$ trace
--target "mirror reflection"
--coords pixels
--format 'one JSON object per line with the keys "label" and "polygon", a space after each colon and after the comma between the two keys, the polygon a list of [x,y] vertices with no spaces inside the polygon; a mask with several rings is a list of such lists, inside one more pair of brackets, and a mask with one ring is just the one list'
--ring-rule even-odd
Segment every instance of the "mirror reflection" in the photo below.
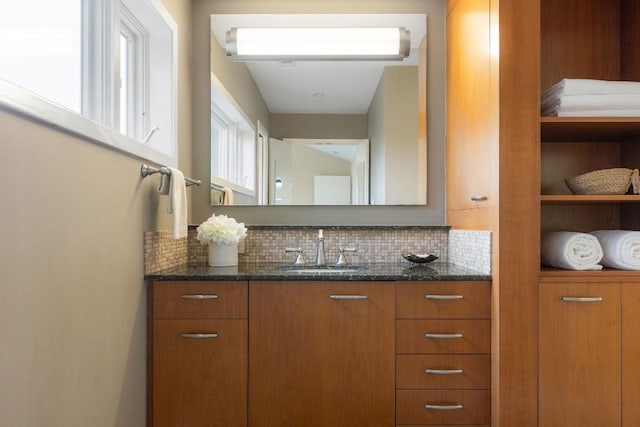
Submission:
{"label": "mirror reflection", "polygon": [[[336,205],[425,205],[427,192],[426,181],[426,14],[290,15],[269,15],[226,14],[211,16],[211,204]],[[343,61],[276,60],[243,61],[229,59],[225,51],[225,35],[231,28],[292,26],[390,27],[405,27],[410,33],[410,56],[402,61]]]}

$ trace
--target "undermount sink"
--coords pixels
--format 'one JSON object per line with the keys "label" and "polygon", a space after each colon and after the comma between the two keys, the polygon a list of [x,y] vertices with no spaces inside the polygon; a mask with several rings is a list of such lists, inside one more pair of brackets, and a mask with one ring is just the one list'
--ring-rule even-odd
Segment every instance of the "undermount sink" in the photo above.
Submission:
{"label": "undermount sink", "polygon": [[276,269],[286,272],[301,274],[334,274],[355,273],[366,269],[366,267],[360,266],[353,266],[349,265],[345,266],[327,266],[305,265],[286,265],[284,266],[280,266]]}

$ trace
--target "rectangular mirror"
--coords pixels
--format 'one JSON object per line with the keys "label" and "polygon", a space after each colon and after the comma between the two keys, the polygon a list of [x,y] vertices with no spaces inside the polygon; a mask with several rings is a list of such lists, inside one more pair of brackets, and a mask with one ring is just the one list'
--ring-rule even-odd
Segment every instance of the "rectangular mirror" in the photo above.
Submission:
{"label": "rectangular mirror", "polygon": [[[216,14],[211,16],[210,59],[211,82],[211,204],[260,205],[425,205],[427,198],[427,67],[426,14]],[[404,27],[410,34],[410,55],[403,60],[332,60],[261,60],[241,61],[228,59],[225,49],[225,35],[231,28],[246,27]]]}

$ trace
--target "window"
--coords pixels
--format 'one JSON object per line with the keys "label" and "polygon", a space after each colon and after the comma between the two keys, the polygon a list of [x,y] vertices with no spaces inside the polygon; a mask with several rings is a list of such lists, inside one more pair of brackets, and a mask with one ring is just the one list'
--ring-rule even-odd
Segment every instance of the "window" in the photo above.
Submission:
{"label": "window", "polygon": [[175,24],[159,0],[5,0],[0,3],[0,106],[52,124],[57,127],[155,162],[177,166],[175,51],[177,34]]}
{"label": "window", "polygon": [[6,1],[0,2],[0,77],[41,95],[75,112],[81,113],[81,75],[82,29],[81,8],[82,0],[62,0],[54,2],[38,0],[20,0]]}
{"label": "window", "polygon": [[230,95],[226,91],[220,82],[212,74],[211,96],[211,183],[221,185],[254,197],[256,193],[256,131],[246,116]]}

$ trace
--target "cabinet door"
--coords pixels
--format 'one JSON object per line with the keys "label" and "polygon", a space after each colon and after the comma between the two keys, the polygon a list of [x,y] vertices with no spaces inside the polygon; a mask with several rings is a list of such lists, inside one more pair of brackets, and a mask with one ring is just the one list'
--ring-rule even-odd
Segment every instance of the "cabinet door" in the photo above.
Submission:
{"label": "cabinet door", "polygon": [[638,405],[637,399],[640,394],[640,284],[628,284],[626,283],[622,285],[622,427],[628,427],[637,426],[640,421],[640,405]]}
{"label": "cabinet door", "polygon": [[254,282],[250,283],[249,314],[250,342],[249,425],[255,427],[305,426],[312,427],[394,426],[394,319],[395,291],[393,282],[287,282]]}
{"label": "cabinet door", "polygon": [[151,389],[152,411],[152,426],[183,427],[205,426],[216,427],[241,427],[247,425],[247,320],[218,320],[154,319],[153,324],[153,348]]}
{"label": "cabinet door", "polygon": [[621,356],[620,311],[620,284],[542,283],[539,289],[539,427],[599,427],[620,425],[620,360]]}
{"label": "cabinet door", "polygon": [[[492,61],[496,59],[490,55],[490,43],[491,25],[489,0],[458,0],[446,19],[447,35],[447,142],[446,146],[447,170],[447,203],[448,215],[464,221],[470,226],[487,226],[485,221],[491,221],[491,213],[496,206],[497,196],[495,189],[499,161],[497,132],[498,116],[495,106],[495,85],[493,80],[497,74],[492,72]],[[474,202],[471,197],[488,197]],[[478,208],[483,212],[468,210]]]}

